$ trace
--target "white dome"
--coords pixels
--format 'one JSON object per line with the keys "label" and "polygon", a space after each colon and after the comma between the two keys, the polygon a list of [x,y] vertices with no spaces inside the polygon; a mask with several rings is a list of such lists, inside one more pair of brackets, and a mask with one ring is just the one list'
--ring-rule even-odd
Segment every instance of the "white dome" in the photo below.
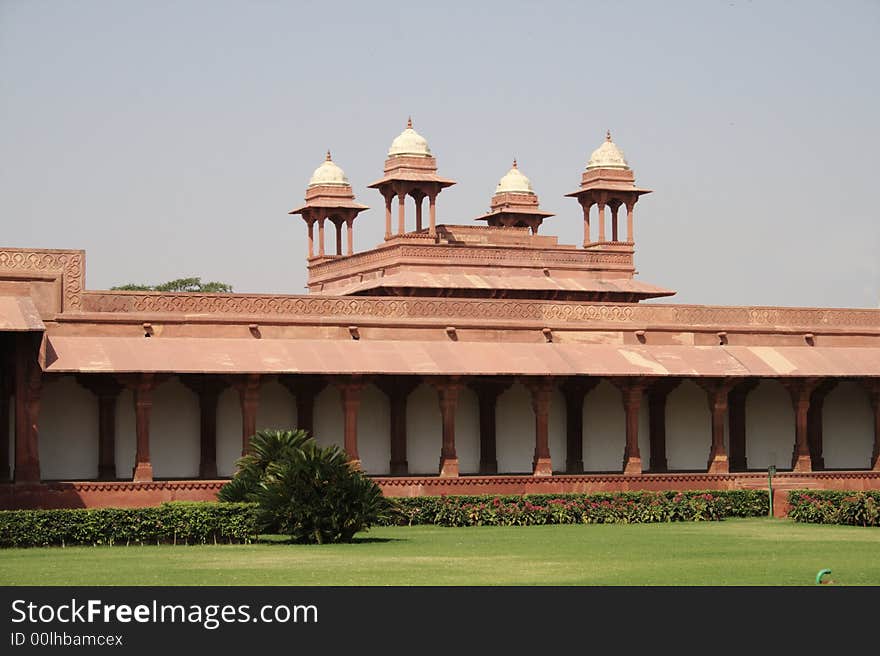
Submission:
{"label": "white dome", "polygon": [[333,162],[329,150],[325,160],[314,172],[308,183],[309,187],[321,185],[351,186],[343,170]]}
{"label": "white dome", "polygon": [[501,179],[496,187],[495,194],[500,193],[509,192],[534,194],[530,180],[518,170],[516,160],[514,160],[512,167]]}
{"label": "white dome", "polygon": [[586,168],[589,170],[599,168],[624,169],[629,169],[623,153],[611,139],[610,130],[606,134],[606,140],[592,154]]}
{"label": "white dome", "polygon": [[408,156],[421,156],[426,157],[431,156],[431,151],[425,138],[413,129],[411,119],[409,119],[405,130],[398,136],[394,139],[388,152],[388,157],[405,155]]}

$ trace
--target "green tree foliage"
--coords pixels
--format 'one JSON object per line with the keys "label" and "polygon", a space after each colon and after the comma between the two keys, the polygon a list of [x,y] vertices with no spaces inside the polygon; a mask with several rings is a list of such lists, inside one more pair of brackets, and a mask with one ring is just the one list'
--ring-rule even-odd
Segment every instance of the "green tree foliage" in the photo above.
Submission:
{"label": "green tree foliage", "polygon": [[218,493],[222,501],[255,501],[259,506],[258,520],[263,530],[289,535],[292,541],[300,543],[317,543],[350,542],[357,532],[366,530],[373,525],[394,523],[398,513],[396,505],[382,495],[381,489],[373,481],[351,465],[345,452],[337,446],[322,448],[303,431],[261,431],[251,438],[251,452],[238,461],[239,473]]}
{"label": "green tree foliage", "polygon": [[230,293],[234,290],[231,285],[216,281],[202,282],[200,277],[190,277],[177,279],[156,285],[132,284],[111,287],[111,290],[128,291],[185,292],[216,293]]}

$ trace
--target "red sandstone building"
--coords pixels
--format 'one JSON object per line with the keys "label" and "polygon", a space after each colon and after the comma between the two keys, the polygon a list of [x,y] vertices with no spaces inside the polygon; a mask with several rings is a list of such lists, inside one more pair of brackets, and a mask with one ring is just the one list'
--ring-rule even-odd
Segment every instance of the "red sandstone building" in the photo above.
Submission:
{"label": "red sandstone building", "polygon": [[675,292],[636,280],[633,259],[641,187],[610,135],[593,153],[573,193],[584,228],[582,244],[561,244],[544,230],[547,213],[517,163],[501,178],[487,212],[468,224],[437,223],[440,191],[456,182],[441,176],[427,143],[410,125],[392,142],[381,178],[371,185],[384,199],[385,241],[372,249],[354,251],[354,224],[363,210],[342,170],[328,156],[309,181],[304,205],[290,212],[303,218],[308,230],[308,296],[87,291],[84,251],[0,248],[0,477],[0,504],[6,507],[130,505],[213,497],[257,428],[305,427],[322,443],[339,443],[390,495],[763,487],[769,465],[778,467],[780,486],[856,489],[880,487],[880,310],[703,306],[643,303]]}

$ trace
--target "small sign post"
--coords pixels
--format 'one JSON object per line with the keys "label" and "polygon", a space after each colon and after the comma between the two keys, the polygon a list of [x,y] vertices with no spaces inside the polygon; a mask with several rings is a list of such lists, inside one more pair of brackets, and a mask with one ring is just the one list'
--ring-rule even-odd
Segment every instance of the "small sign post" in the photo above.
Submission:
{"label": "small sign post", "polygon": [[769,507],[768,516],[773,518],[773,496],[772,479],[776,472],[776,468],[775,465],[770,465],[768,468],[768,479],[769,501]]}

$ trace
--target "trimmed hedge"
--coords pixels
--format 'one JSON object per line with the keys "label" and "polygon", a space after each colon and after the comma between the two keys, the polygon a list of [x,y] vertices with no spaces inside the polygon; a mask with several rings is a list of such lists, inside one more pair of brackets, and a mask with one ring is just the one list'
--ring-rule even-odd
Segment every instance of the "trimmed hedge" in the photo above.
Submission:
{"label": "trimmed hedge", "polygon": [[226,543],[250,543],[258,533],[256,504],[243,503],[189,502],[172,502],[153,507],[0,511],[0,547],[64,546],[69,545],[189,544]]}
{"label": "trimmed hedge", "polygon": [[794,490],[789,492],[789,508],[788,516],[798,522],[809,523],[854,525],[861,526],[880,526],[880,491],[862,491],[858,492],[842,491]]}
{"label": "trimmed hedge", "polygon": [[554,495],[494,496],[490,495],[470,496],[408,497],[395,499],[403,517],[403,524],[429,524],[445,526],[498,526],[585,523],[634,523],[719,520],[728,517],[766,516],[769,510],[768,493],[762,490],[736,490],[732,491],[638,492]]}

